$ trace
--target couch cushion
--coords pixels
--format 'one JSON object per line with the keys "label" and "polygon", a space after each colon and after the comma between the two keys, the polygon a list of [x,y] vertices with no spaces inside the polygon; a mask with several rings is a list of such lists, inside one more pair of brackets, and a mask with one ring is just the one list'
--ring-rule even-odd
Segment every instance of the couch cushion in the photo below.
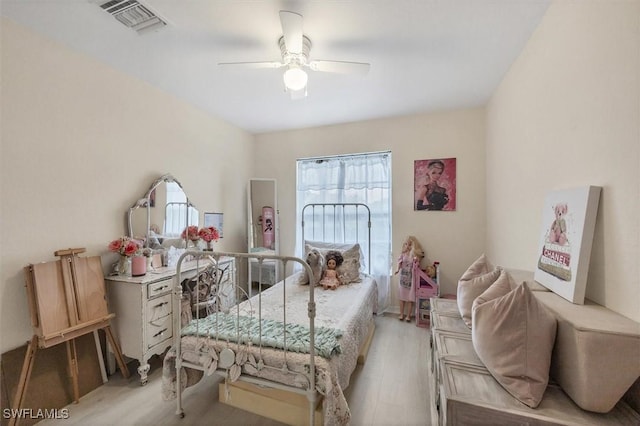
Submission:
{"label": "couch cushion", "polygon": [[586,410],[602,413],[610,411],[640,375],[640,324],[588,300],[582,305],[573,304],[552,292],[534,292],[534,297],[553,312],[558,321],[558,328],[550,374],[577,405]]}
{"label": "couch cushion", "polygon": [[498,277],[486,290],[476,297],[472,304],[472,309],[473,311],[473,306],[481,304],[505,295],[518,286],[516,286],[511,274],[504,270],[501,270]]}
{"label": "couch cushion", "polygon": [[472,306],[475,298],[481,294],[486,290],[497,280],[501,273],[501,270],[496,269],[492,271],[475,277],[468,280],[460,280],[458,284],[457,295],[457,301],[459,310],[462,318],[468,327],[472,327]]}
{"label": "couch cushion", "polygon": [[493,265],[488,260],[484,254],[483,254],[471,264],[463,274],[460,279],[460,281],[467,281],[478,276],[485,274],[495,269]]}
{"label": "couch cushion", "polygon": [[472,341],[478,355],[494,378],[511,394],[521,402],[533,408],[537,407],[541,401],[548,383],[551,358],[556,332],[556,318],[533,295],[525,282],[503,296],[485,302],[483,299],[477,300],[473,307],[472,316]]}

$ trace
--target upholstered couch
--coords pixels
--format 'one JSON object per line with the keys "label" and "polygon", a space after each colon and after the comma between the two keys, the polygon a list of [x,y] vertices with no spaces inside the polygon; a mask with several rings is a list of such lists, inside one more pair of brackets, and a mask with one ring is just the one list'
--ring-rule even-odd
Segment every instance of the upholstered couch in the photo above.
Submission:
{"label": "upholstered couch", "polygon": [[[588,301],[583,305],[572,304],[534,281],[533,272],[506,270],[493,275],[508,278],[507,309],[516,310],[517,317],[506,315],[491,317],[506,304],[481,305],[488,294],[458,284],[458,300],[435,298],[431,301],[431,391],[432,424],[455,425],[470,425],[474,424],[503,425],[523,424],[532,425],[640,425],[639,402],[640,396],[640,324],[599,305]],[[540,309],[551,321],[544,331],[539,331],[540,311],[526,318],[526,310]],[[526,294],[521,305],[515,303],[511,294]],[[518,362],[535,366],[513,366]],[[534,397],[538,386],[539,398]]]}

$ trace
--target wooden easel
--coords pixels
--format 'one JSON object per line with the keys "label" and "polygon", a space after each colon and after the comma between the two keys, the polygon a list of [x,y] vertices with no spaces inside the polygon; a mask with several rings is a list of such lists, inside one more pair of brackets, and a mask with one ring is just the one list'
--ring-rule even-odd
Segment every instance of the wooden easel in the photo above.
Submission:
{"label": "wooden easel", "polygon": [[[110,320],[116,315],[108,313],[104,280],[100,256],[78,258],[77,254],[85,252],[84,248],[57,250],[55,254],[60,260],[29,265],[25,267],[26,287],[34,334],[28,345],[13,405],[16,410],[22,408],[34,362],[37,349],[50,347],[65,342],[75,404],[79,401],[78,367],[75,338],[101,329],[105,331],[109,343],[113,349],[119,367],[123,376],[128,379],[129,373],[121,352],[110,327]],[[19,419],[12,417],[9,422],[10,426],[16,425]]]}

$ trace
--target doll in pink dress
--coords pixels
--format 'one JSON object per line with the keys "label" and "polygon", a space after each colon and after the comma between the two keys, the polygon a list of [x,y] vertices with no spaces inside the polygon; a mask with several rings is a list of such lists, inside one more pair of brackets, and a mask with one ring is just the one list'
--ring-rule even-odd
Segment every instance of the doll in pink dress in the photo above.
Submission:
{"label": "doll in pink dress", "polygon": [[[400,312],[399,319],[411,322],[415,296],[415,290],[412,277],[412,271],[414,262],[420,262],[425,255],[420,244],[415,237],[409,235],[403,244],[401,254],[398,259],[398,267],[396,274],[400,273],[398,292],[397,294],[400,306]],[[407,313],[405,316],[405,307]]]}
{"label": "doll in pink dress", "polygon": [[325,257],[327,268],[323,273],[323,275],[319,283],[322,285],[325,290],[330,289],[335,290],[341,284],[338,276],[337,269],[343,262],[343,256],[339,252],[335,251],[329,251]]}

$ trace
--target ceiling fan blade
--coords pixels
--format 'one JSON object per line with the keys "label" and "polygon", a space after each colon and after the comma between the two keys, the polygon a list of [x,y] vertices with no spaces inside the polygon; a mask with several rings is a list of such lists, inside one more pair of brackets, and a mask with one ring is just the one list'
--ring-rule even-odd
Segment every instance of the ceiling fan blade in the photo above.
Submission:
{"label": "ceiling fan blade", "polygon": [[303,42],[302,15],[297,13],[283,10],[279,12],[281,24],[283,32],[284,41],[286,48],[290,53],[297,54],[302,53]]}
{"label": "ceiling fan blade", "polygon": [[349,74],[358,74],[362,75],[367,74],[370,68],[370,64],[366,63],[342,61],[314,60],[307,65],[314,71],[338,73]]}
{"label": "ceiling fan blade", "polygon": [[250,68],[254,69],[259,68],[279,68],[286,65],[280,62],[270,61],[264,61],[260,62],[238,62],[222,63],[218,63],[219,66],[223,67],[246,68]]}

